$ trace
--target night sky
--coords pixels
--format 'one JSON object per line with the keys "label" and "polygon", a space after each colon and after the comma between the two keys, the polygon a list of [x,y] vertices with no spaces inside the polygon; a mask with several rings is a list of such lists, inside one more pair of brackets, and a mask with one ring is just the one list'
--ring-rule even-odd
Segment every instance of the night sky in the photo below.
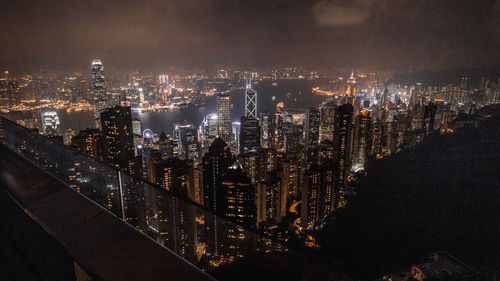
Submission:
{"label": "night sky", "polygon": [[249,67],[267,67],[295,65],[322,68],[352,68],[428,70],[499,65],[500,59],[500,1],[444,0],[425,0],[419,1],[397,0],[314,1],[298,0],[148,0],[143,1],[115,0],[52,0],[38,1],[8,0],[0,5],[0,68],[16,71],[27,71],[43,69],[75,70],[87,69],[92,57],[100,57],[108,68],[122,70],[134,69],[145,70],[159,70],[177,67],[190,69],[225,64]]}

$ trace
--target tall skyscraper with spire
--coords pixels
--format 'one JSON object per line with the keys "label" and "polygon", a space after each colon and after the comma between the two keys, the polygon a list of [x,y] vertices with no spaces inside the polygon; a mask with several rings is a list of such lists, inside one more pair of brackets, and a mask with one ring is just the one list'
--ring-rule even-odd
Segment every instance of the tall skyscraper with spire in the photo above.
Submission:
{"label": "tall skyscraper with spire", "polygon": [[351,97],[355,97],[356,93],[356,80],[352,71],[351,74],[348,80],[347,81],[347,95]]}
{"label": "tall skyscraper with spire", "polygon": [[250,118],[257,118],[257,93],[256,91],[252,89],[252,85],[251,78],[247,78],[246,80],[245,93],[245,117]]}
{"label": "tall skyscraper with spire", "polygon": [[354,109],[355,106],[356,94],[356,80],[353,73],[352,71],[350,76],[347,82],[347,94],[352,101],[352,105]]}
{"label": "tall skyscraper with spire", "polygon": [[100,119],[100,114],[106,107],[106,88],[104,74],[104,70],[102,62],[98,59],[93,59],[91,64],[92,92],[93,93],[95,109],[96,125],[98,128],[101,124]]}

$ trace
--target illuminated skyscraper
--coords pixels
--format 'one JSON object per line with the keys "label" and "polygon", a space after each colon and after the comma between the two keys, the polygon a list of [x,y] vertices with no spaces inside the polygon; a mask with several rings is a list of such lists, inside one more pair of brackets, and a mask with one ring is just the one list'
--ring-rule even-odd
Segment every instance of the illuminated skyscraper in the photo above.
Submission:
{"label": "illuminated skyscraper", "polygon": [[246,78],[245,95],[245,117],[253,118],[257,118],[257,93],[256,91],[252,89],[252,83],[250,78]]}
{"label": "illuminated skyscraper", "polygon": [[204,152],[208,151],[208,149],[217,136],[218,130],[218,118],[216,113],[212,113],[207,115],[202,122],[202,123],[199,128],[199,132],[200,140],[199,140],[202,146]]}
{"label": "illuminated skyscraper", "polygon": [[328,100],[322,104],[320,108],[320,120],[319,135],[319,139],[320,143],[327,141],[332,141],[334,134],[334,122],[335,110],[338,106],[332,101],[328,101]]}
{"label": "illuminated skyscraper", "polygon": [[325,219],[335,210],[335,194],[336,184],[335,175],[336,177],[335,167],[331,160],[321,165],[313,164],[305,173],[302,194],[301,224],[308,228],[320,228],[324,225]]}
{"label": "illuminated skyscraper", "polygon": [[214,212],[219,212],[219,206],[224,206],[224,198],[223,194],[220,194],[220,187],[222,178],[228,171],[233,162],[233,157],[227,144],[220,138],[216,138],[211,145],[208,152],[203,157],[202,165],[203,179],[203,186],[204,206]]}
{"label": "illuminated skyscraper", "polygon": [[42,118],[42,127],[44,135],[51,136],[61,135],[60,120],[56,111],[46,111],[41,114]]}
{"label": "illuminated skyscraper", "polygon": [[352,72],[350,77],[349,78],[347,82],[347,95],[354,98],[356,94],[356,81],[353,72]]}
{"label": "illuminated skyscraper", "polygon": [[178,153],[182,160],[193,160],[195,164],[198,164],[199,156],[198,133],[194,125],[190,124],[174,124],[174,130],[173,135],[175,140],[177,140],[178,148]]}
{"label": "illuminated skyscraper", "polygon": [[347,94],[351,100],[353,108],[355,107],[356,97],[356,81],[353,72],[352,72],[350,77],[347,82]]}
{"label": "illuminated skyscraper", "polygon": [[143,136],[142,135],[141,124],[139,119],[135,119],[132,121],[133,133],[135,135]]}
{"label": "illuminated skyscraper", "polygon": [[[189,257],[195,255],[195,244],[196,230],[194,226],[194,219],[192,209],[184,204],[180,203],[178,198],[174,197],[165,197],[164,193],[155,190],[151,194],[165,200],[159,200],[151,207],[155,215],[153,219],[158,221],[151,224],[157,224],[159,232],[159,242],[171,249],[177,253],[181,253]],[[172,191],[183,196],[188,196],[194,187],[193,169],[191,162],[187,162],[176,158],[151,163],[152,167],[150,175],[150,180],[156,184],[167,190]]]}
{"label": "illuminated skyscraper", "polygon": [[92,88],[94,98],[95,112],[96,120],[96,124],[99,128],[100,122],[100,114],[106,107],[106,88],[104,74],[104,70],[102,62],[98,59],[94,59],[91,64]]}
{"label": "illuminated skyscraper", "polygon": [[191,184],[192,186],[192,180],[190,176],[191,171],[192,167],[188,162],[181,160],[177,158],[169,158],[169,159],[152,163],[152,168],[149,180],[167,190],[173,191],[180,194],[187,196]]}
{"label": "illuminated skyscraper", "polygon": [[90,158],[100,160],[102,157],[102,149],[101,134],[100,130],[96,129],[86,129],[88,130],[83,130],[79,132],[76,136],[72,137],[71,142],[72,147],[86,155]]}
{"label": "illuminated skyscraper", "polygon": [[220,189],[224,194],[224,208],[223,215],[241,224],[253,227],[255,227],[257,218],[255,199],[255,187],[252,185],[250,180],[236,162],[229,169],[226,174],[222,177]]}
{"label": "illuminated skyscraper", "polygon": [[261,113],[260,123],[261,131],[261,146],[264,148],[270,148],[272,139],[271,121],[271,117],[269,113],[268,112],[265,112]]}
{"label": "illuminated skyscraper", "polygon": [[[334,122],[334,137],[332,142],[334,157],[338,171],[337,181],[335,191],[335,201],[340,199],[340,191],[346,186],[348,177],[350,173],[351,145],[351,132],[353,113],[353,107],[349,104],[344,104],[344,105],[337,107],[335,111]],[[335,208],[339,206],[339,201],[335,202]]]}
{"label": "illuminated skyscraper", "polygon": [[255,118],[249,117],[241,117],[241,121],[240,144],[240,153],[243,153],[247,151],[251,151],[255,150],[260,147],[260,133],[259,120]]}
{"label": "illuminated skyscraper", "polygon": [[261,190],[260,191],[264,196],[261,198],[257,197],[263,201],[258,203],[259,210],[260,216],[260,220],[265,221],[279,223],[286,214],[286,207],[287,193],[283,181],[273,173],[270,177],[270,179],[260,184],[259,186]]}
{"label": "illuminated skyscraper", "polygon": [[288,193],[286,197],[296,200],[296,199],[300,199],[299,196],[301,190],[299,190],[300,186],[300,171],[302,167],[299,159],[295,158],[290,158],[292,159],[287,159],[282,162],[281,167],[281,176],[283,183],[283,189]]}
{"label": "illuminated skyscraper", "polygon": [[135,156],[132,126],[132,119],[130,107],[114,106],[105,110],[100,114],[103,143],[104,147],[103,156],[104,161],[116,167],[133,173],[133,163]]}
{"label": "illuminated skyscraper", "polygon": [[366,110],[362,110],[359,115],[355,117],[355,121],[353,133],[352,158],[352,170],[363,168],[370,154],[371,150],[372,139],[371,118],[369,114]]}
{"label": "illuminated skyscraper", "polygon": [[306,113],[306,117],[304,129],[305,133],[305,143],[307,147],[307,149],[312,149],[318,146],[319,144],[319,137],[320,117],[320,113],[317,109],[313,108],[310,108]]}
{"label": "illuminated skyscraper", "polygon": [[231,127],[230,104],[230,96],[227,94],[219,94],[217,97],[217,114],[218,118],[217,127],[217,132],[218,136],[225,142],[229,144],[231,141]]}
{"label": "illuminated skyscraper", "polygon": [[239,152],[240,139],[241,123],[239,122],[232,122],[232,146],[236,148],[236,152]]}

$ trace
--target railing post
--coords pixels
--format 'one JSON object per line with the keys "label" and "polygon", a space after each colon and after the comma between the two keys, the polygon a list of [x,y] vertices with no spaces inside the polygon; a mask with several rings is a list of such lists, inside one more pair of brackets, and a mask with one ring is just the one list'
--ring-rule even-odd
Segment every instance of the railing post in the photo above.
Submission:
{"label": "railing post", "polygon": [[124,198],[123,192],[122,179],[122,172],[119,170],[117,170],[118,180],[119,191],[120,201],[121,213],[121,217],[123,221],[126,221],[125,216]]}

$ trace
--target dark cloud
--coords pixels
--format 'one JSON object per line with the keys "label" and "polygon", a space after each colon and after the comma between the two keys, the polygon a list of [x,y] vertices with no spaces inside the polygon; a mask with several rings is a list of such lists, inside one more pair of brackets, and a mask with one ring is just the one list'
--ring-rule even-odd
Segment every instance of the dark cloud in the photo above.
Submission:
{"label": "dark cloud", "polygon": [[92,57],[102,58],[107,67],[122,70],[133,68],[152,70],[170,67],[201,67],[231,63],[250,66],[267,66],[296,64],[332,68],[340,67],[347,68],[369,67],[373,68],[424,69],[485,66],[499,63],[500,31],[500,1],[444,0],[440,1],[422,0],[418,1],[402,0],[323,0],[317,1],[295,0],[175,0],[165,1],[155,0],[135,1],[131,0],[85,1],[61,0],[11,0],[0,5],[0,67],[7,67],[20,71],[42,68],[75,69],[86,69]]}
{"label": "dark cloud", "polygon": [[319,26],[336,26],[357,24],[361,23],[365,21],[369,18],[370,14],[368,7],[366,5],[359,7],[361,6],[352,3],[348,6],[344,6],[340,5],[334,1],[328,1],[324,0],[317,3],[314,7],[314,14],[316,22]]}

